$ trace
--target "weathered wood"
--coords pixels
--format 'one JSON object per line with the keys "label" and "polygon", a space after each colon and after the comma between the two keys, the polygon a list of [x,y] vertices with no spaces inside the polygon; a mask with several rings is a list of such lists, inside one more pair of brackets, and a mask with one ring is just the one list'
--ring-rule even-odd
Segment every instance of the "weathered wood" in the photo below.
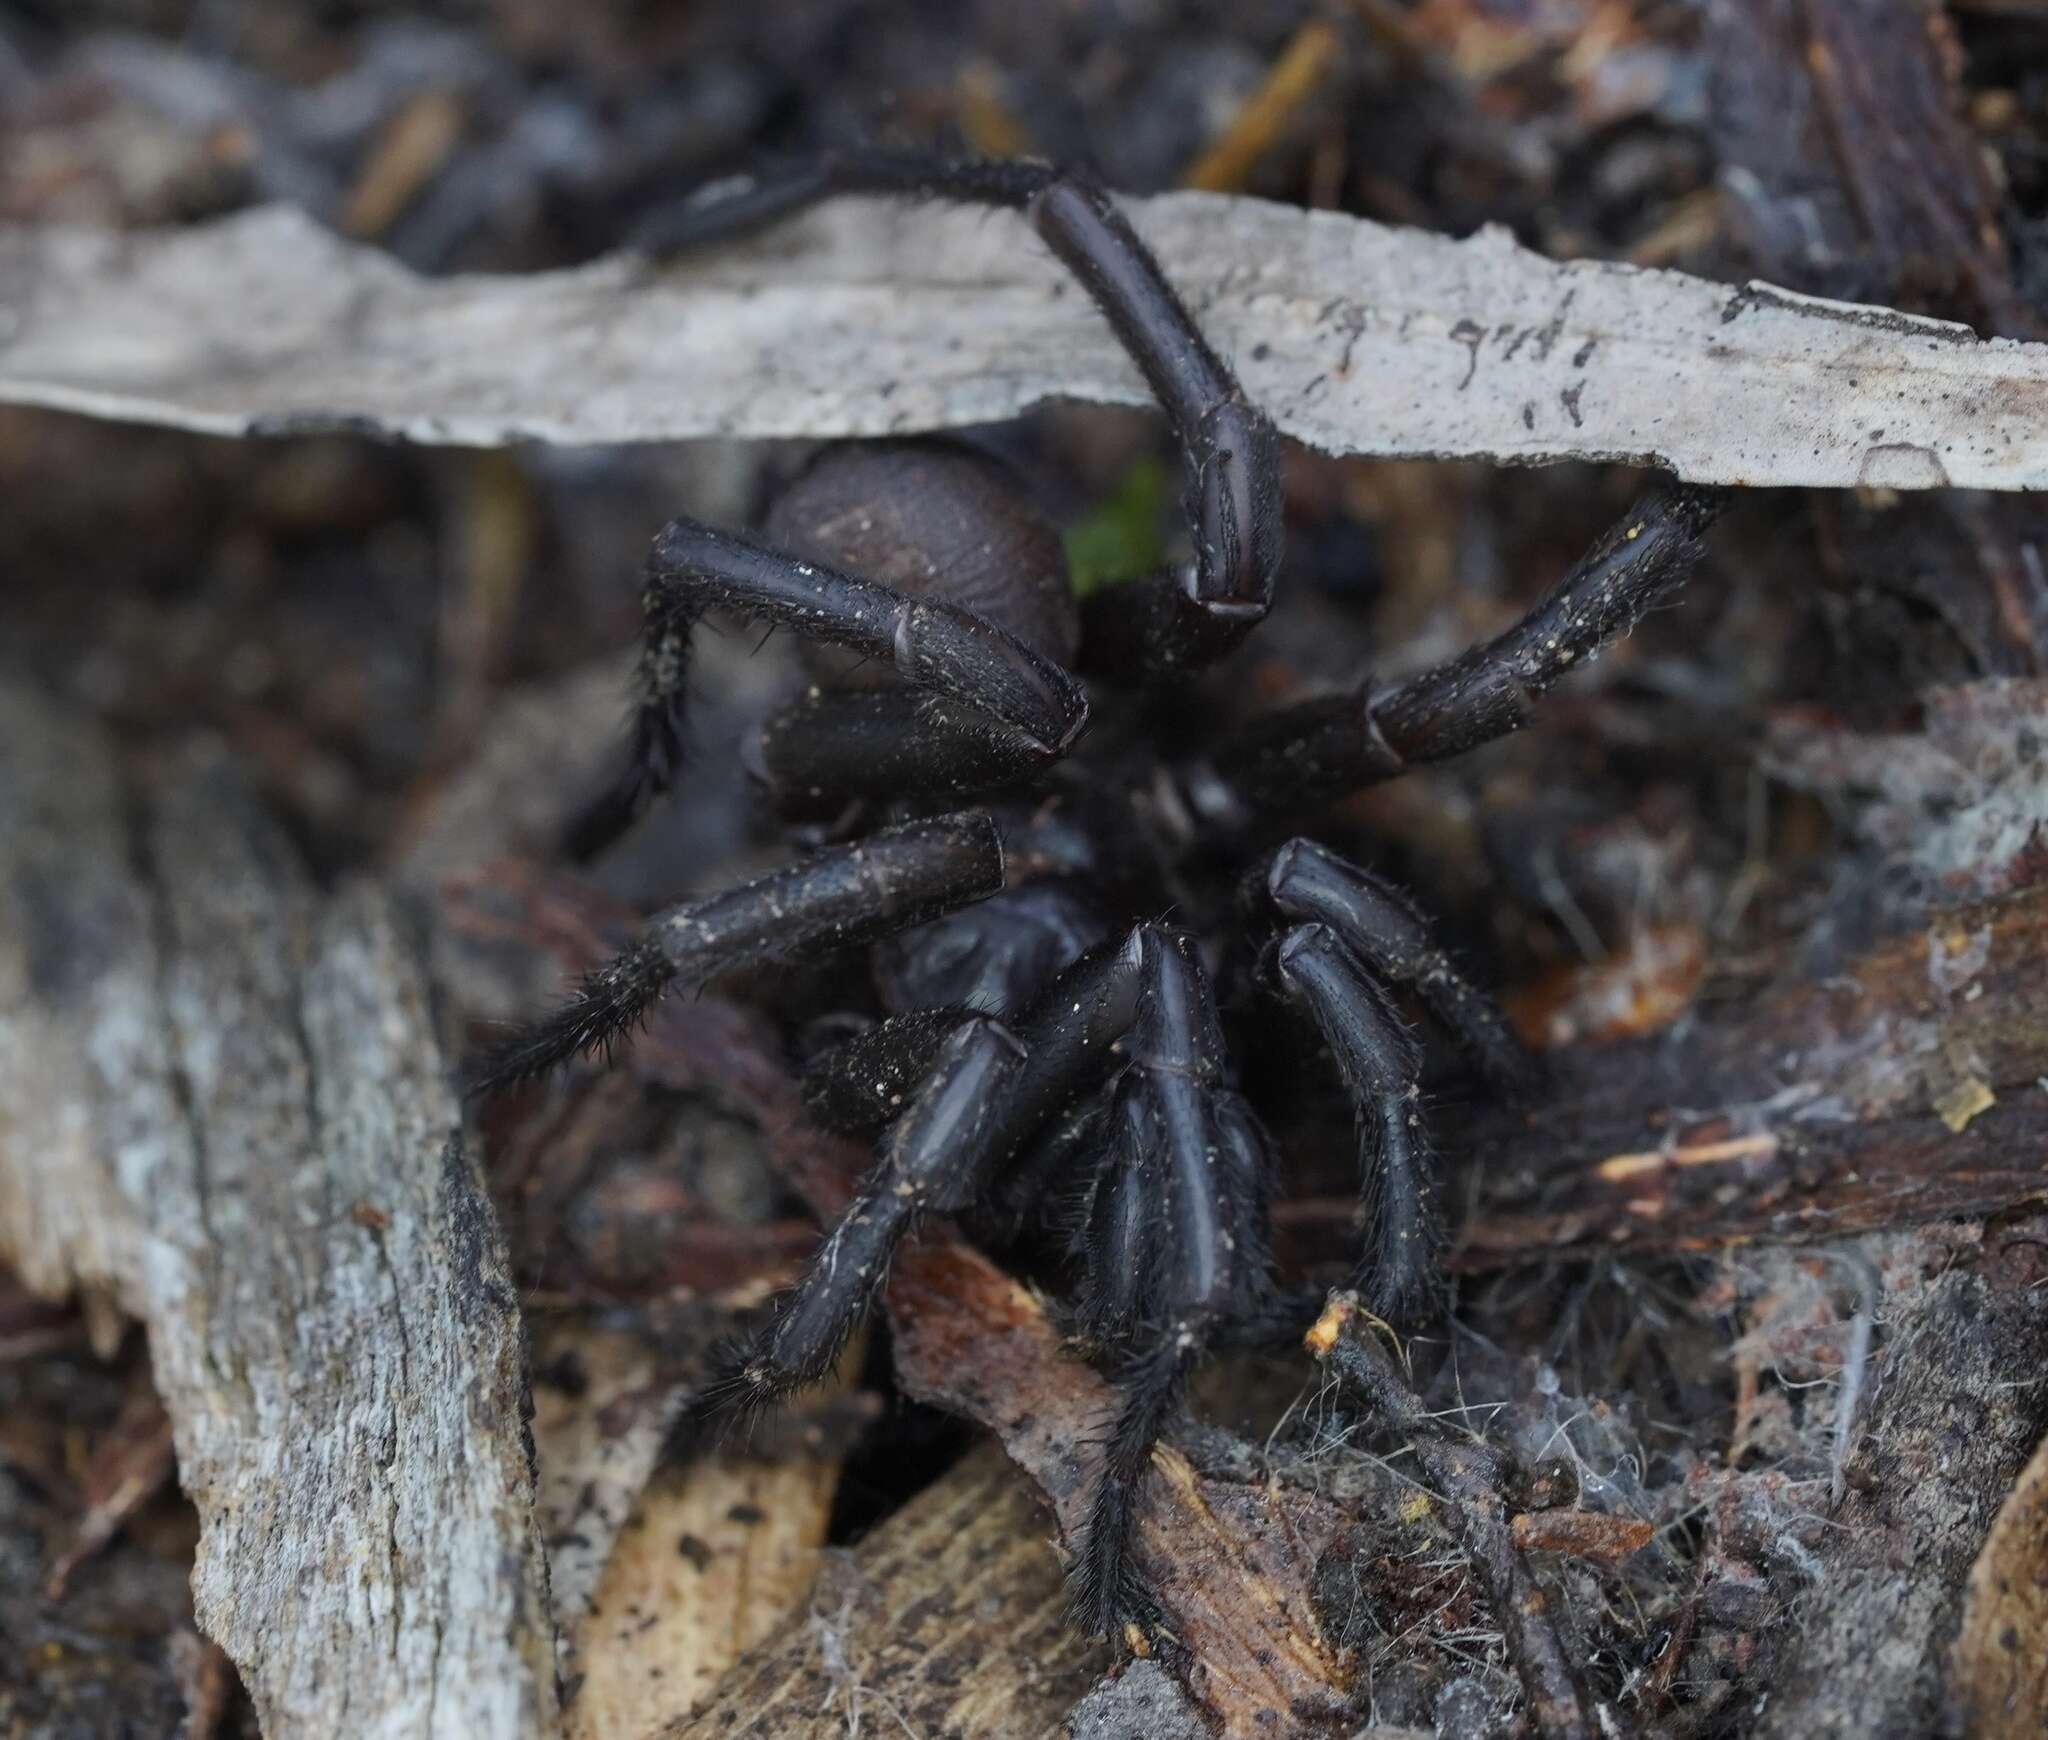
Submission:
{"label": "weathered wood", "polygon": [[[1819,1553],[1819,1569],[1757,1732],[1767,1740],[1804,1740],[1810,1736],[1926,1735],[1941,1732],[1952,1696],[1976,1697],[1979,1687],[1950,1685],[1967,1579],[1996,1513],[2048,1421],[2040,1374],[2048,1367],[2048,1311],[2035,1288],[1998,1285],[1982,1273],[1958,1269],[1932,1282],[1903,1321],[1894,1322],[1854,1465],[1860,1474]],[[2038,1733],[2042,1710],[2029,1713]]]}
{"label": "weathered wood", "polygon": [[583,1631],[578,1660],[584,1677],[565,1721],[570,1740],[648,1740],[696,1708],[740,1657],[801,1619],[820,1564],[840,1467],[837,1455],[820,1454],[772,1460],[719,1455],[685,1467],[657,1469],[613,1546]]}
{"label": "weathered wood", "polygon": [[[1150,405],[1152,396],[1100,317],[1013,214],[848,197],[742,243],[659,269],[626,257],[559,272],[424,278],[282,206],[246,211],[205,226],[140,236],[25,227],[0,232],[0,399],[232,435],[339,428],[440,444],[598,443],[687,437],[870,436],[993,422],[1054,398]],[[2048,346],[1981,340],[1966,327],[1898,312],[1604,261],[1550,262],[1492,226],[1462,240],[1245,198],[1184,192],[1123,203],[1133,222],[1281,432],[1322,450],[1535,463],[1573,457],[1665,467],[1695,481],[1753,485],[2040,488],[2048,474],[2037,409]]]}
{"label": "weathered wood", "polygon": [[2048,1722],[2048,1569],[2048,1438],[2043,1439],[2002,1506],[1970,1575],[1964,1614],[1955,1650],[1954,1679],[1964,1730],[1975,1740],[2036,1740]]}
{"label": "weathered wood", "polygon": [[21,689],[0,686],[0,1251],[41,1291],[98,1290],[146,1323],[157,1384],[175,1428],[180,1477],[204,1524],[194,1581],[199,1621],[229,1649],[269,1735],[543,1736],[556,1728],[554,1657],[527,1439],[521,1329],[490,1206],[465,1150],[411,930],[384,894],[363,887],[323,900],[229,765],[206,753],[174,755],[132,790],[102,737]]}
{"label": "weathered wood", "polygon": [[734,1668],[698,1717],[666,1730],[670,1740],[843,1740],[851,1733],[975,1736],[975,1740],[1055,1740],[1068,1712],[1107,1662],[1107,1652],[1078,1638],[1065,1621],[1065,1594],[1059,1564],[1048,1539],[1051,1522],[1026,1481],[993,1447],[985,1447],[894,1515],[849,1554],[831,1555],[803,1622],[789,1624],[779,1642]]}
{"label": "weathered wood", "polygon": [[[1174,1669],[1223,1740],[1253,1740],[1291,1722],[1294,1733],[1322,1735],[1348,1727],[1356,1663],[1326,1635],[1312,1596],[1316,1566],[1350,1520],[1344,1509],[1299,1486],[1213,1477],[1162,1441],[1138,1490],[1132,1550],[1175,1642]],[[1063,1349],[1041,1301],[955,1237],[930,1232],[897,1256],[887,1293],[899,1380],[912,1395],[973,1419],[997,1434],[1005,1450],[1041,1487],[1071,1551],[1084,1528],[1102,1462],[1097,1448],[1114,1417],[1119,1396],[1108,1379]]]}
{"label": "weathered wood", "polygon": [[551,1604],[560,1636],[560,1664],[564,1678],[573,1682],[580,1674],[577,1656],[584,1623],[613,1547],[656,1463],[673,1404],[670,1389],[659,1382],[657,1361],[642,1337],[629,1331],[600,1329],[580,1320],[551,1323],[544,1315],[531,1328],[535,1369],[543,1375],[571,1360],[576,1379],[567,1388],[545,1381],[536,1382],[531,1426],[537,1453],[537,1509],[549,1558]]}
{"label": "weathered wood", "polygon": [[733,1454],[715,1453],[682,1465],[660,1462],[661,1445],[685,1384],[663,1368],[643,1334],[595,1326],[577,1314],[535,1328],[536,1371],[573,1370],[573,1382],[537,1382],[534,1427],[566,1702],[563,1727],[572,1740],[644,1740],[692,1711],[745,1650],[758,1646],[802,1610],[817,1574],[848,1434],[778,1432]]}

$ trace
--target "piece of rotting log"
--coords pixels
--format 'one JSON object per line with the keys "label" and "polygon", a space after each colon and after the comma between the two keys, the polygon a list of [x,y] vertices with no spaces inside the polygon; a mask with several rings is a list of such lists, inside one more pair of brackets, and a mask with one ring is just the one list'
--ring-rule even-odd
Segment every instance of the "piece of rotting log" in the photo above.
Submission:
{"label": "piece of rotting log", "polygon": [[489,1202],[464,1144],[414,939],[402,912],[374,886],[316,894],[289,843],[218,753],[170,753],[132,782],[99,731],[20,687],[0,685],[0,1254],[45,1294],[78,1290],[141,1319],[175,1437],[180,1478],[203,1520],[194,1583],[198,1622],[228,1649],[268,1736],[546,1736],[556,1730],[554,1647],[533,1499],[519,1313]]}
{"label": "piece of rotting log", "polygon": [[[1984,1656],[2038,1659],[2044,1641],[2037,1635],[1993,1651],[1959,1647],[1970,1574],[1998,1513],[2048,1422],[2042,1375],[2048,1367],[2048,1309],[2040,1299],[2037,1262],[2015,1277],[1997,1273],[2009,1252],[1982,1268],[1949,1270],[1929,1285],[1910,1314],[1894,1309],[1874,1390],[1858,1432],[1848,1493],[1818,1551],[1814,1580],[1795,1615],[1797,1625],[1756,1731],[1762,1740],[1997,1731],[1989,1703],[2000,1696]],[[2022,1704],[2001,1716],[2039,1734],[2048,1711]],[[2011,1246],[2037,1248],[2045,1227],[2039,1222],[2011,1229]],[[1971,1718],[1947,1725],[1957,1705]]]}

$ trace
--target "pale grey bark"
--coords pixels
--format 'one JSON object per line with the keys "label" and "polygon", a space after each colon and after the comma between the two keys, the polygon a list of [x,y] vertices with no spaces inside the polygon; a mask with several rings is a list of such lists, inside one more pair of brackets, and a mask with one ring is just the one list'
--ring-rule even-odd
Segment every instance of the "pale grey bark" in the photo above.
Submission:
{"label": "pale grey bark", "polygon": [[96,1290],[145,1322],[157,1384],[176,1429],[179,1475],[204,1524],[194,1579],[198,1620],[234,1658],[269,1736],[529,1736],[554,1732],[556,1692],[545,1564],[536,1530],[519,1313],[489,1202],[463,1145],[413,935],[388,896],[365,886],[322,899],[227,763],[205,754],[179,755],[131,786],[99,732],[13,687],[0,691],[0,1255],[43,1291]]}
{"label": "pale grey bark", "polygon": [[[0,234],[0,399],[232,435],[339,427],[420,441],[597,443],[703,436],[867,436],[998,420],[1052,398],[1146,404],[1145,389],[1098,315],[1013,214],[840,200],[751,242],[660,270],[623,258],[558,273],[425,279],[285,208],[259,209],[191,230],[132,236],[27,229]],[[1463,241],[1242,198],[1182,193],[1128,203],[1132,216],[1250,391],[1290,436],[1328,452],[1485,458],[1513,464],[1580,458],[1663,465],[1693,480],[1751,485],[2038,488],[2048,485],[2048,346],[1981,339],[1950,323],[1609,262],[1549,262],[1491,228]]]}

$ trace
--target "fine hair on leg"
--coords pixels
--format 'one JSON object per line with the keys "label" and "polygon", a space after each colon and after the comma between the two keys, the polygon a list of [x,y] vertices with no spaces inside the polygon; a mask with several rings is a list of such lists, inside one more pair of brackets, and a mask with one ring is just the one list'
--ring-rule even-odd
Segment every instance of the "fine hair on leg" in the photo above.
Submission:
{"label": "fine hair on leg", "polygon": [[1375,1313],[1406,1328],[1428,1321],[1440,1308],[1442,1228],[1437,1205],[1437,1182],[1417,1082],[1419,1055],[1411,1035],[1370,977],[1331,927],[1308,923],[1285,932],[1275,950],[1275,974],[1282,988],[1311,1012],[1331,1050],[1358,1113],[1362,1188],[1368,1232],[1359,1283]]}
{"label": "fine hair on leg", "polygon": [[900,824],[712,895],[671,908],[650,921],[632,948],[586,976],[563,1007],[520,1030],[487,1054],[474,1071],[474,1086],[485,1093],[541,1075],[577,1055],[608,1051],[640,1024],[658,1001],[677,984],[694,984],[760,960],[846,951],[995,893],[1004,885],[1003,849],[995,824],[985,812],[972,811]]}
{"label": "fine hair on leg", "polygon": [[1726,490],[1667,483],[1650,490],[1602,536],[1566,577],[1504,634],[1389,688],[1318,698],[1257,719],[1213,758],[1213,776],[1243,807],[1281,813],[1308,808],[1402,773],[1413,765],[1456,757],[1527,724],[1535,701],[1571,670],[1592,659],[1678,590],[1702,556],[1701,535],[1726,505]]}

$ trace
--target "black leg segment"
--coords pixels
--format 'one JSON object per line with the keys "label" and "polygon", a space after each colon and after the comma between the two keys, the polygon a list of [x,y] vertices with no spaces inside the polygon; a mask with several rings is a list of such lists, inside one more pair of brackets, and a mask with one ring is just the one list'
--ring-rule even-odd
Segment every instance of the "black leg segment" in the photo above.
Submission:
{"label": "black leg segment", "polygon": [[967,812],[895,826],[657,916],[630,950],[587,976],[567,1004],[510,1039],[482,1061],[475,1083],[484,1092],[541,1074],[581,1053],[606,1050],[629,1033],[673,985],[699,983],[753,961],[851,949],[1000,891],[1004,881],[1003,851],[995,824],[984,812]]}
{"label": "black leg segment", "polygon": [[929,153],[878,147],[839,148],[711,183],[651,218],[633,239],[636,247],[657,258],[668,258],[690,250],[753,235],[809,207],[839,195],[869,194],[1023,209],[1056,173],[1039,162],[989,159],[951,159]]}
{"label": "black leg segment", "polygon": [[973,1015],[944,1041],[929,1075],[883,1144],[880,1160],[813,1258],[795,1288],[782,1299],[767,1330],[710,1398],[715,1404],[759,1408],[829,1373],[852,1329],[867,1312],[898,1244],[927,1211],[953,1211],[968,1205],[998,1132],[998,1110],[1028,1060],[1024,1046],[999,1021]]}
{"label": "black leg segment", "polygon": [[673,211],[641,237],[644,246],[663,254],[751,233],[836,193],[876,193],[1019,209],[1096,303],[1140,369],[1172,425],[1184,457],[1187,517],[1195,548],[1188,576],[1108,589],[1089,602],[1089,632],[1105,669],[1133,674],[1167,672],[1210,662],[1238,643],[1269,610],[1284,540],[1277,439],[1270,422],[1245,396],[1112,198],[1082,176],[1041,163],[954,160],[881,149],[833,151],[809,162],[719,185]]}
{"label": "black leg segment", "polygon": [[800,1089],[807,1110],[822,1127],[844,1134],[873,1136],[898,1117],[919,1084],[929,1075],[947,1038],[977,1012],[963,1005],[916,1009],[889,1018],[827,1051],[806,1070]]}
{"label": "black leg segment", "polygon": [[1329,925],[1305,924],[1286,932],[1275,947],[1275,972],[1282,988],[1311,1012],[1328,1043],[1357,1109],[1361,1147],[1361,1186],[1367,1209],[1367,1254],[1358,1284],[1375,1313],[1403,1327],[1428,1321],[1441,1300],[1440,1254],[1443,1238],[1436,1202],[1436,1178],[1416,1080],[1419,1058],[1411,1036],[1355,956]]}
{"label": "black leg segment", "polygon": [[944,695],[910,689],[886,689],[857,693],[814,690],[766,720],[755,740],[753,769],[784,815],[836,815],[851,799],[884,799],[912,793],[928,797],[961,797],[995,791],[1028,779],[1049,760],[1043,744],[993,715]]}
{"label": "black leg segment", "polygon": [[1575,666],[1591,659],[1673,593],[1692,571],[1701,555],[1700,535],[1725,506],[1725,490],[1671,484],[1651,491],[1614,525],[1556,588],[1505,634],[1388,690],[1317,699],[1258,720],[1214,761],[1224,786],[1243,807],[1282,812],[1298,810],[1400,774],[1410,766],[1454,757],[1524,726],[1536,700]]}
{"label": "black leg segment", "polygon": [[1530,1092],[1541,1078],[1540,1066],[1489,999],[1465,978],[1432,936],[1427,923],[1402,891],[1313,841],[1299,837],[1283,845],[1268,862],[1262,880],[1264,893],[1286,919],[1329,925],[1360,960],[1388,981],[1414,987],[1492,1085],[1515,1095]]}
{"label": "black leg segment", "polygon": [[[708,1391],[700,1414],[733,1404],[755,1407],[821,1378],[869,1307],[896,1248],[926,1212],[957,1213],[977,1203],[1000,1170],[1103,1070],[1111,1047],[1132,1022],[1140,953],[1134,941],[1093,952],[1055,979],[1012,1028],[986,1015],[968,1014],[940,1039],[926,1076],[883,1141],[879,1162],[762,1334],[735,1357],[726,1376]],[[899,1027],[894,1037],[919,1045],[924,1036]]]}
{"label": "black leg segment", "polygon": [[1135,1498],[1160,1432],[1179,1405],[1187,1378],[1223,1326],[1259,1298],[1269,1283],[1257,1125],[1227,1082],[1222,1037],[1206,977],[1189,936],[1156,925],[1141,928],[1145,974],[1124,1070],[1110,1114],[1110,1155],[1098,1182],[1087,1228],[1088,1289],[1083,1308],[1083,1329],[1118,1360],[1118,1405],[1104,1439],[1104,1458],[1073,1572],[1077,1618],[1092,1631],[1109,1636],[1152,1625],[1152,1607],[1130,1557]]}
{"label": "black leg segment", "polygon": [[1034,767],[1062,756],[1085,727],[1089,707],[1079,684],[1063,670],[983,618],[938,600],[909,597],[887,586],[803,561],[693,521],[676,520],[662,530],[648,559],[645,601],[647,637],[641,661],[632,757],[614,786],[571,826],[570,850],[586,856],[610,841],[672,777],[678,762],[689,632],[705,611],[720,607],[827,644],[848,648],[893,668],[909,685],[953,704],[971,741],[965,751],[953,748],[940,715],[927,716],[924,757],[943,771],[964,753],[977,767],[992,753],[1006,766]]}

